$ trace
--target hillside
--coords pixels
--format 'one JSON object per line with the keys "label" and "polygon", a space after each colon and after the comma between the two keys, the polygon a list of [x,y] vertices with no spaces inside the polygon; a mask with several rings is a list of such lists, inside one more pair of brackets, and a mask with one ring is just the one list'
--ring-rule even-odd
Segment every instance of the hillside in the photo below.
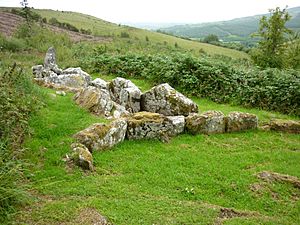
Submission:
{"label": "hillside", "polygon": [[[167,28],[161,28],[162,31],[179,36],[187,37],[192,38],[203,38],[210,34],[214,34],[225,41],[241,41],[249,39],[249,35],[250,35],[258,30],[259,19],[264,15],[258,15],[254,16],[239,18],[227,21],[214,22],[210,23],[194,24],[180,25]],[[292,18],[287,24],[287,28],[288,27],[294,30],[300,30],[300,7],[294,7],[296,8],[287,9]]]}
{"label": "hillside", "polygon": [[[190,52],[199,55],[199,52],[205,52],[212,55],[223,55],[235,58],[249,58],[246,53],[234,50],[189,40],[186,40],[168,35],[122,25],[119,25],[105,21],[95,17],[79,13],[49,10],[33,10],[49,21],[51,18],[55,18],[59,21],[69,23],[75,26],[79,29],[83,28],[91,30],[94,36],[105,38],[114,38],[113,45],[125,50],[130,49],[131,51],[138,48],[149,49],[159,51],[162,49],[173,49],[176,44],[177,50]],[[2,10],[9,10],[9,8],[2,8]],[[1,15],[4,12],[0,12]]]}

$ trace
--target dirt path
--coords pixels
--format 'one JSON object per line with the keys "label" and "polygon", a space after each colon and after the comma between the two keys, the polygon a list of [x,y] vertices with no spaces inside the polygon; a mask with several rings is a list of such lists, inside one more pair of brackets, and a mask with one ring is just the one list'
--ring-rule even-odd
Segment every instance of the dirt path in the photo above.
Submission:
{"label": "dirt path", "polygon": [[[14,14],[6,12],[0,12],[0,31],[4,36],[9,37],[13,35],[13,34],[20,25],[24,22],[24,18]],[[106,37],[102,37],[84,34],[67,30],[54,26],[47,24],[46,23],[46,27],[51,30],[57,33],[67,33],[71,40],[75,42],[84,41],[103,42],[107,42],[112,41],[112,38]]]}

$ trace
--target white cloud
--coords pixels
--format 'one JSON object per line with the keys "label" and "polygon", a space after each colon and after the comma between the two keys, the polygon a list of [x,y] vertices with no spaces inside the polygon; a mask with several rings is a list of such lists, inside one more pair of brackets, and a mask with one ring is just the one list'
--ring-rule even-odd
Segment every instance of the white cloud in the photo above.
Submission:
{"label": "white cloud", "polygon": [[[287,5],[290,7],[300,6],[299,0],[229,0],[225,1],[219,0],[156,0],[149,1],[137,0],[87,0],[83,1],[77,0],[28,0],[30,6],[36,8],[47,8],[69,11],[75,11],[85,13],[113,22],[179,22],[194,23],[214,21],[225,20],[246,16],[254,15],[268,12],[268,9],[278,6],[283,8]],[[20,6],[20,0],[0,0],[0,6]]]}

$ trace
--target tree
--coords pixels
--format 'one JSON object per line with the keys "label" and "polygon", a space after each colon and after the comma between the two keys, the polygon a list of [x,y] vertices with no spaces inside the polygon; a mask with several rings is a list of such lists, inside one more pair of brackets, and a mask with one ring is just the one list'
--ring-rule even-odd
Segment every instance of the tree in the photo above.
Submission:
{"label": "tree", "polygon": [[255,36],[259,36],[261,39],[258,44],[258,47],[251,52],[251,56],[256,64],[262,67],[283,68],[283,55],[285,48],[285,43],[287,40],[287,34],[291,34],[293,32],[284,26],[291,18],[286,9],[280,10],[279,6],[276,9],[269,10],[271,14],[269,18],[265,16],[262,17],[259,23],[259,29]]}
{"label": "tree", "polygon": [[204,44],[205,43],[210,43],[219,42],[219,39],[217,35],[211,34],[207,36],[203,39]]}

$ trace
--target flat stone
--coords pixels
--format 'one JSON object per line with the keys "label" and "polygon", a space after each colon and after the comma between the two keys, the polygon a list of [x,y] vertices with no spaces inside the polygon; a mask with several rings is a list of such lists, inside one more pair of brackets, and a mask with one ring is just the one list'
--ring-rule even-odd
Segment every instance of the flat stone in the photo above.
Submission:
{"label": "flat stone", "polygon": [[256,115],[248,113],[238,112],[231,112],[226,118],[226,124],[227,132],[244,131],[242,130],[256,129],[258,125],[258,118]]}
{"label": "flat stone", "polygon": [[269,125],[270,130],[285,132],[289,133],[300,134],[300,122],[298,121],[289,120],[285,120],[275,119],[277,120],[272,120]]}
{"label": "flat stone", "polygon": [[163,139],[177,135],[184,131],[184,116],[172,117],[167,117],[161,114],[148,112],[139,112],[128,118],[127,119],[128,126],[126,135],[129,140],[152,139],[156,139],[163,140]]}
{"label": "flat stone", "polygon": [[201,114],[197,114],[193,113],[186,117],[186,131],[192,134],[211,134],[224,133],[225,131],[225,117],[223,113],[219,111],[208,111]]}

